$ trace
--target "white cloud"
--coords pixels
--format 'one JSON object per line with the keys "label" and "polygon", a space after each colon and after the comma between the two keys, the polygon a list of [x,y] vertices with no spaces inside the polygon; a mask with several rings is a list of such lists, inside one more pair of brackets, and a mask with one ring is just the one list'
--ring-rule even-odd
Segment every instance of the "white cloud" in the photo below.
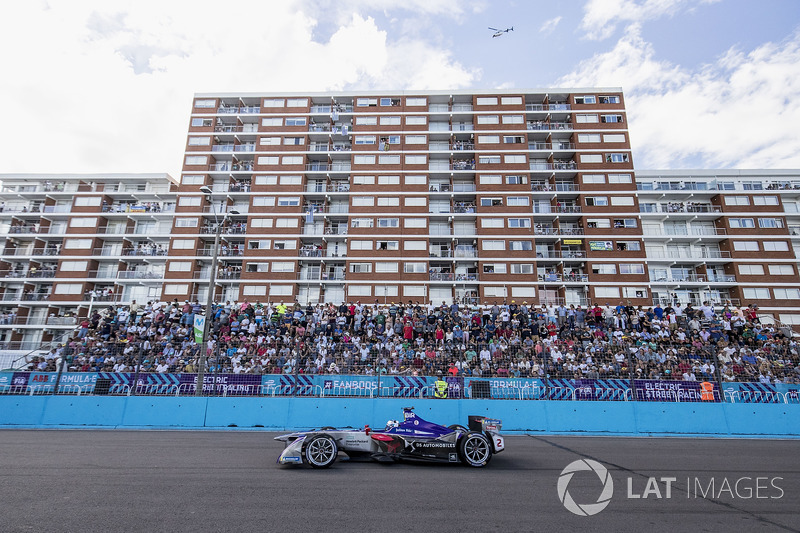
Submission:
{"label": "white cloud", "polygon": [[589,39],[601,40],[610,37],[616,29],[618,24],[636,24],[666,16],[672,16],[685,9],[691,9],[698,4],[714,3],[720,0],[589,0],[584,7],[584,15],[579,28],[586,32],[583,36]]}
{"label": "white cloud", "polygon": [[622,86],[625,93],[633,153],[638,168],[800,168],[800,132],[796,126],[800,121],[800,33],[782,42],[766,43],[748,52],[732,49],[712,63],[690,70],[657,59],[655,50],[633,28],[610,50],[580,63],[576,70],[558,81],[559,86]]}
{"label": "white cloud", "polygon": [[[356,9],[332,24],[312,2],[238,2],[226,10],[219,2],[200,0],[191,3],[140,0],[133,4],[88,0],[60,3],[19,2],[0,19],[0,43],[4,76],[0,94],[6,105],[7,126],[0,133],[4,156],[2,172],[169,172],[177,177],[185,141],[193,92],[313,91],[386,88],[459,88],[471,84],[479,74],[456,62],[448,51],[417,35],[389,34],[373,18],[357,10],[366,2],[350,2]],[[463,13],[479,4],[446,0],[416,1],[412,5],[429,13]],[[315,38],[314,31],[321,23],[331,27],[324,39]]]}
{"label": "white cloud", "polygon": [[551,33],[555,30],[559,23],[562,19],[562,16],[558,16],[547,20],[540,26],[539,32],[547,35]]}

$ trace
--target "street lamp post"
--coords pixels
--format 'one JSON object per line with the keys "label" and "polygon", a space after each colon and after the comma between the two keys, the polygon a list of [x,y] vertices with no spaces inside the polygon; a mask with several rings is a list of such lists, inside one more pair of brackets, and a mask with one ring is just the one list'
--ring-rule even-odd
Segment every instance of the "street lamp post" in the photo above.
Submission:
{"label": "street lamp post", "polygon": [[206,197],[211,205],[216,227],[214,245],[212,252],[212,261],[206,305],[206,313],[197,371],[196,396],[203,396],[203,380],[205,371],[206,359],[206,349],[210,335],[209,335],[212,316],[212,310],[216,280],[218,257],[222,229],[229,215],[237,215],[238,211],[233,210],[223,216],[221,220],[217,216],[212,197],[214,193],[207,185],[199,189]]}

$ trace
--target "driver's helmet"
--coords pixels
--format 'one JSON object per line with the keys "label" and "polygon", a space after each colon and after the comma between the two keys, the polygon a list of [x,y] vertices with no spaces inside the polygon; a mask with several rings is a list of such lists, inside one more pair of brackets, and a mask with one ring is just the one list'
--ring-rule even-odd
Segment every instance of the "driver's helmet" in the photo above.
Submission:
{"label": "driver's helmet", "polygon": [[399,427],[399,422],[396,420],[389,420],[387,423],[386,428],[389,429],[395,428]]}

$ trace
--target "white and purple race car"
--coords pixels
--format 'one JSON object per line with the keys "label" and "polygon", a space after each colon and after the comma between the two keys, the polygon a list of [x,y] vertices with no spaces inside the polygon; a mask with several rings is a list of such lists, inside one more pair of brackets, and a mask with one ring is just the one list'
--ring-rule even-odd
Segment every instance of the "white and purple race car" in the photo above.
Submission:
{"label": "white and purple race car", "polygon": [[504,438],[500,435],[501,421],[480,416],[469,416],[468,428],[460,425],[443,426],[423,420],[414,413],[413,408],[403,408],[404,418],[403,422],[389,421],[384,430],[373,430],[367,426],[361,429],[336,429],[331,427],[282,435],[274,439],[287,443],[278,460],[278,464],[307,464],[315,468],[326,468],[333,464],[341,450],[351,460],[368,460],[391,463],[403,460],[448,463],[461,463],[473,467],[482,467],[489,463],[493,454],[501,452],[504,448]]}

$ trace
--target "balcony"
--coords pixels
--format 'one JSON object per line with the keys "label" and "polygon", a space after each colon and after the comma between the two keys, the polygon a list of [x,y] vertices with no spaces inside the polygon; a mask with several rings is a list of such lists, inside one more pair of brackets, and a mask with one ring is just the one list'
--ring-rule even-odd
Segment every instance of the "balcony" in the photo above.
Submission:
{"label": "balcony", "polygon": [[643,235],[655,235],[667,237],[680,236],[723,236],[727,234],[726,229],[722,228],[655,228],[643,227]]}
{"label": "balcony", "polygon": [[536,257],[539,259],[586,259],[586,251],[582,250],[569,250],[565,251],[553,250],[545,250],[547,251],[536,250]]}
{"label": "balcony", "polygon": [[560,103],[558,104],[526,104],[526,111],[531,112],[561,111],[569,111],[571,108],[571,104]]}
{"label": "balcony", "polygon": [[[223,247],[218,254],[219,257],[241,257],[245,254],[243,248],[233,248]],[[203,248],[196,250],[195,255],[200,256],[213,256],[214,252],[213,248]]]}
{"label": "balcony", "polygon": [[260,113],[260,106],[223,106],[218,108],[217,112],[220,114],[256,114]]}
{"label": "balcony", "polygon": [[300,248],[299,253],[300,257],[323,257],[323,251],[321,247],[304,246]]}
{"label": "balcony", "polygon": [[247,132],[254,133],[258,131],[258,125],[256,124],[232,125],[222,124],[216,124],[213,130],[217,133],[234,133]]}
{"label": "balcony", "polygon": [[708,204],[689,203],[687,204],[676,202],[672,202],[667,204],[656,204],[640,203],[640,213],[721,213],[721,208]]}
{"label": "balcony", "polygon": [[648,259],[679,259],[696,261],[710,259],[723,259],[730,258],[730,252],[717,250],[700,250],[694,251],[672,250],[648,250],[646,253]]}
{"label": "balcony", "polygon": [[243,161],[238,163],[224,162],[220,162],[209,165],[208,169],[211,171],[221,172],[238,171],[253,171],[254,165],[252,161]]}
{"label": "balcony", "polygon": [[117,272],[116,277],[119,279],[129,280],[150,279],[160,279],[164,277],[164,272],[159,270],[133,270],[131,271],[123,271]]}
{"label": "balcony", "polygon": [[474,161],[463,161],[457,160],[452,163],[449,167],[450,170],[457,170],[461,171],[468,170],[475,170],[475,165]]}
{"label": "balcony", "polygon": [[[581,206],[573,205],[557,205],[555,206],[551,206],[552,212],[558,213],[569,214],[581,214],[582,210]],[[538,212],[535,209],[534,212]]]}
{"label": "balcony", "polygon": [[[13,225],[9,227],[8,234],[36,234],[40,233],[40,229],[37,225]],[[41,233],[46,233],[48,232],[42,231]]]}

